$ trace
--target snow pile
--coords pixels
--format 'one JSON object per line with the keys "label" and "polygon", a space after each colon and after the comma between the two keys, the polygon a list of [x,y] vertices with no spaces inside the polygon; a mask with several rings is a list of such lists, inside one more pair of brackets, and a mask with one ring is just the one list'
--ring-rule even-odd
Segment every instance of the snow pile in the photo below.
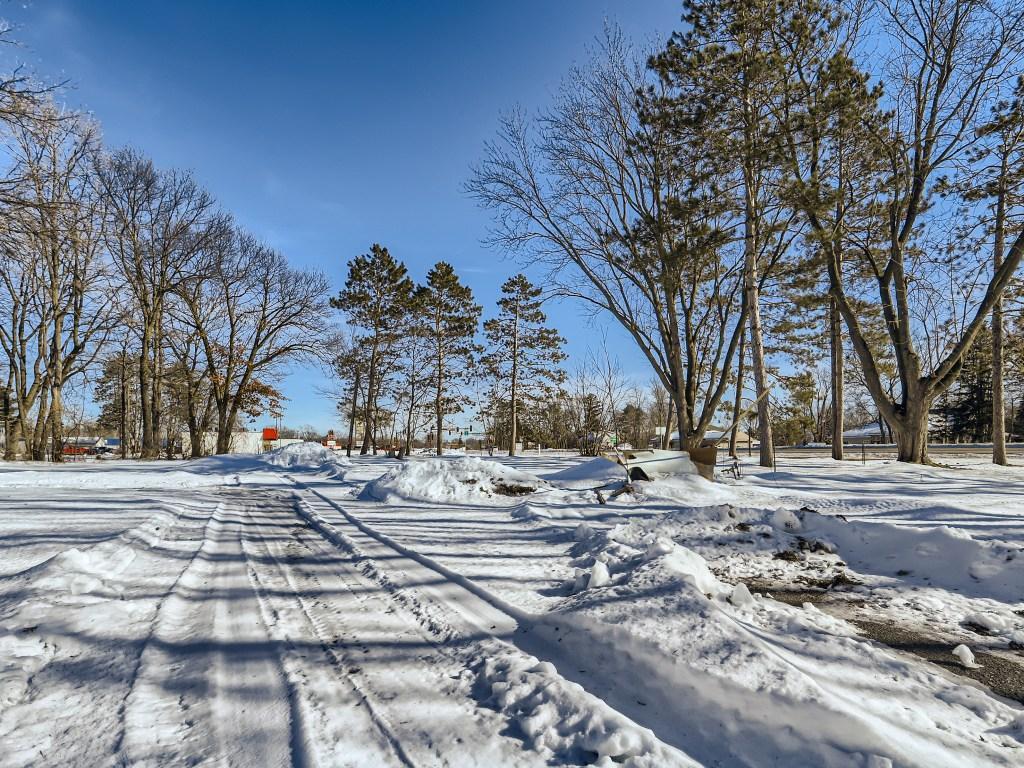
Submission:
{"label": "snow pile", "polygon": [[[896,765],[1009,765],[1019,758],[1021,745],[1015,727],[1020,712],[996,697],[859,637],[854,626],[811,605],[791,606],[750,592],[724,564],[779,563],[786,568],[798,567],[794,561],[774,557],[784,552],[842,567],[829,542],[807,539],[819,524],[815,515],[722,507],[635,520],[579,542],[573,593],[530,634],[543,634],[580,667],[645,681],[645,699],[668,722],[687,722],[686,752],[699,761],[731,764]],[[955,655],[968,667],[974,660],[959,648]],[[725,743],[721,738],[723,725],[730,734]]]}
{"label": "snow pile", "polygon": [[50,662],[54,654],[54,648],[33,633],[20,632],[14,633],[0,630],[0,707],[5,709],[23,700],[28,692],[29,682],[33,675]]}
{"label": "snow pile", "polygon": [[0,471],[0,487],[30,487],[51,489],[62,488],[119,489],[197,488],[239,485],[239,475],[219,472],[191,471],[193,462],[162,462],[120,462],[116,465],[107,464],[52,466],[44,470],[22,468],[15,463],[8,463]]}
{"label": "snow pile", "polygon": [[973,652],[965,644],[961,644],[953,649],[952,653],[960,662],[965,668],[976,669],[981,668],[981,665],[977,664]]}
{"label": "snow pile", "polygon": [[736,492],[731,486],[710,481],[699,475],[694,468],[693,473],[667,476],[648,481],[634,481],[635,497],[678,502],[689,507],[709,506],[727,503],[735,503],[739,498]]}
{"label": "snow pile", "polygon": [[[960,642],[965,628],[987,639],[987,647],[1024,648],[1024,547],[1009,542],[977,540],[961,530],[942,527],[925,528],[846,520],[840,517],[816,514],[813,510],[745,508],[727,504],[668,510],[665,514],[629,515],[630,523],[611,530],[600,555],[607,563],[612,575],[634,565],[655,540],[663,539],[694,551],[708,562],[712,574],[729,582],[744,581],[765,591],[801,589],[828,595],[831,601],[854,609],[860,603],[870,607],[857,615],[869,621],[887,616],[905,626],[934,636],[937,631],[954,645]],[[581,587],[579,570],[570,588],[577,592]],[[591,561],[584,558],[576,565],[588,568]]]}
{"label": "snow pile", "polygon": [[362,498],[383,501],[411,501],[472,504],[485,501],[530,494],[547,484],[535,476],[498,463],[473,457],[463,457],[454,459],[407,459],[379,478],[368,483],[361,494]]}
{"label": "snow pile", "polygon": [[568,490],[580,490],[600,488],[615,482],[622,482],[626,480],[625,470],[617,464],[605,458],[593,458],[561,471],[550,474],[542,475],[543,479],[557,488]]}
{"label": "snow pile", "polygon": [[350,460],[318,443],[310,442],[304,442],[287,445],[273,450],[263,456],[264,461],[271,466],[293,470],[335,470],[352,465]]}
{"label": "snow pile", "polygon": [[485,701],[517,724],[528,746],[543,755],[547,762],[625,766],[629,768],[656,768],[687,767],[700,765],[680,752],[665,745],[647,728],[643,728],[586,691],[582,687],[559,676],[553,665],[521,653],[511,651],[484,660],[479,673],[479,681],[489,695]]}
{"label": "snow pile", "polygon": [[954,591],[977,593],[980,585],[985,596],[1007,601],[1018,601],[1024,594],[1024,547],[999,541],[984,541],[976,539],[963,530],[946,527],[920,528],[873,522],[846,522],[842,518],[808,513],[804,518],[805,531],[811,535],[822,535],[832,540],[851,567],[869,572],[902,572],[905,578]]}

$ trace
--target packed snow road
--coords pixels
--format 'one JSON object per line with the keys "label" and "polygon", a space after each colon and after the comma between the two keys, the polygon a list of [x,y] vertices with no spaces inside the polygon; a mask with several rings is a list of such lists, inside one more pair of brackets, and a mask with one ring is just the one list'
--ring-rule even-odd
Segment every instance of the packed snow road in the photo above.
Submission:
{"label": "packed snow road", "polygon": [[[1022,708],[969,679],[975,670],[951,651],[967,642],[986,665],[996,656],[1011,664],[1024,637],[1017,486],[985,485],[985,477],[949,474],[916,478],[942,484],[942,495],[899,490],[883,467],[868,467],[869,486],[852,479],[858,468],[824,463],[785,487],[759,477],[713,486],[695,477],[640,487],[604,505],[594,489],[622,482],[610,463],[529,457],[499,464],[472,459],[344,462],[313,445],[262,457],[60,468],[0,466],[0,765],[228,765],[367,766],[1018,765],[1024,753]],[[870,642],[850,622],[871,615],[924,627],[950,649],[946,666]],[[770,589],[818,590],[810,602],[790,606],[756,593]],[[946,523],[997,520],[976,539]],[[807,511],[813,507],[865,518],[855,522]]]}
{"label": "packed snow road", "polygon": [[446,648],[407,608],[360,571],[355,558],[310,529],[296,513],[296,500],[287,490],[229,490],[196,492],[191,503],[178,497],[174,512],[162,511],[100,544],[61,550],[36,566],[8,577],[2,603],[5,654],[33,660],[41,668],[25,680],[4,679],[3,764],[262,765],[533,765],[517,741],[496,735],[504,728],[495,711],[477,706],[470,693],[469,649]]}

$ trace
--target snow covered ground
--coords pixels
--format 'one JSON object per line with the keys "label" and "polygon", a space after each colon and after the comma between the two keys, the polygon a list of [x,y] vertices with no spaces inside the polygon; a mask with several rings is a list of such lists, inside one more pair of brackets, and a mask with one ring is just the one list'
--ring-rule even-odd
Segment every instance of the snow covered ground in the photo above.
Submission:
{"label": "snow covered ground", "polygon": [[413,459],[404,464],[381,457],[338,459],[317,446],[292,446],[274,455],[163,463],[112,462],[61,467],[0,465],[0,765],[239,765],[362,766],[719,765],[941,766],[1024,765],[1024,470],[962,459],[952,468],[909,468],[883,462],[790,461],[775,473],[744,464],[741,479],[712,484],[696,476],[642,483],[611,499],[622,470],[602,460],[556,457]]}

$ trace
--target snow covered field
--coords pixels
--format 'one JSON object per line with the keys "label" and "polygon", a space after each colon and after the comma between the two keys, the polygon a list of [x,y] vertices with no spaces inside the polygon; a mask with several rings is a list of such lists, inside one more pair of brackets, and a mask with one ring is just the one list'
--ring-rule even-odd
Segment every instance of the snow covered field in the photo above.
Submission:
{"label": "snow covered field", "polygon": [[596,489],[620,486],[619,470],[608,462],[567,457],[414,459],[404,464],[382,458],[336,459],[315,446],[297,446],[268,457],[220,457],[185,463],[112,462],[81,466],[0,466],[0,766],[63,765],[538,766],[542,765],[665,766],[720,765],[949,766],[1024,765],[1024,470],[960,459],[951,469],[794,459],[775,473],[744,464],[742,479],[711,484],[696,476],[640,484],[602,505]]}

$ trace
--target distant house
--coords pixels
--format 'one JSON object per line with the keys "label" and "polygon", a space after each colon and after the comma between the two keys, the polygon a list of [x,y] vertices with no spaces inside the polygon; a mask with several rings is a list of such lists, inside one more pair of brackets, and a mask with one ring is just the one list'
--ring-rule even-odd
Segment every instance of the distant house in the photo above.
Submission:
{"label": "distant house", "polygon": [[[709,446],[715,444],[728,446],[729,440],[729,431],[722,427],[713,426],[705,433],[701,446]],[[745,448],[759,448],[759,440],[752,437],[747,433],[736,428],[737,446]],[[671,433],[669,443],[670,449],[679,450],[679,433],[676,431]],[[661,447],[661,437],[656,437],[651,440],[650,447]]]}
{"label": "distant house", "polygon": [[880,444],[888,441],[888,436],[882,430],[877,420],[855,428],[850,429],[843,432],[843,442],[847,444]]}

